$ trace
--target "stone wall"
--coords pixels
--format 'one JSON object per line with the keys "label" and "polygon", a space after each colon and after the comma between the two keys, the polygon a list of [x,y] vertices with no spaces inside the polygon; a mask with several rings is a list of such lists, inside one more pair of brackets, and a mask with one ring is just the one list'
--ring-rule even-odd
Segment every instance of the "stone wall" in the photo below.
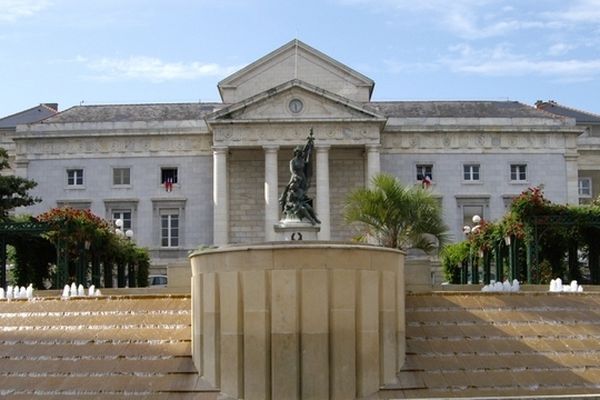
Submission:
{"label": "stone wall", "polygon": [[364,148],[348,148],[344,149],[332,148],[330,151],[330,159],[329,163],[330,175],[330,196],[331,218],[331,240],[349,241],[356,233],[352,228],[345,223],[343,215],[344,204],[349,193],[358,188],[364,187],[365,173]]}
{"label": "stone wall", "polygon": [[265,208],[264,203],[264,155],[262,150],[231,150],[228,168],[229,180],[229,193],[230,197],[229,208],[229,243],[242,243],[261,242],[265,240],[264,223]]}
{"label": "stone wall", "polygon": [[275,245],[238,246],[196,253],[192,257],[192,356],[198,372],[212,385],[218,387],[223,397],[253,399],[345,399],[364,398],[377,392],[382,385],[396,383],[396,375],[404,364],[405,352],[404,283],[404,254],[398,251],[371,246],[284,243]]}
{"label": "stone wall", "polygon": [[[567,203],[566,164],[564,155],[557,153],[530,153],[522,151],[511,153],[432,153],[415,154],[409,153],[381,153],[381,171],[395,175],[404,185],[420,184],[416,179],[416,164],[429,164],[433,166],[433,183],[430,189],[434,195],[440,198],[442,203],[444,219],[455,241],[463,239],[462,228],[464,226],[461,202],[469,198],[469,202],[484,206],[483,219],[494,220],[501,218],[506,213],[507,200],[518,195],[529,187],[543,185],[545,196],[555,203]],[[527,164],[527,180],[523,182],[510,182],[510,165],[514,164]],[[463,164],[480,164],[480,181],[473,182],[463,181]]]}

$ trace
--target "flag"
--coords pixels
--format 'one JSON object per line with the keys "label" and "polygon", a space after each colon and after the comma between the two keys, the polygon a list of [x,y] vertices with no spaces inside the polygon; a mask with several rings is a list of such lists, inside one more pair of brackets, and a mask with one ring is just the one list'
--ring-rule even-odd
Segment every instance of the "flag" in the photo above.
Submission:
{"label": "flag", "polygon": [[432,182],[431,177],[427,175],[423,178],[422,183],[422,187],[425,189],[429,188],[431,186]]}

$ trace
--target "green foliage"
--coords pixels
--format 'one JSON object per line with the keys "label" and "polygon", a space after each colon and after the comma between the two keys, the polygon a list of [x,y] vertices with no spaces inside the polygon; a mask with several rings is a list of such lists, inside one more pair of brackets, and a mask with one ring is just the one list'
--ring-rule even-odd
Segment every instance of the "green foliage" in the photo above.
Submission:
{"label": "green foliage", "polygon": [[[0,219],[4,219],[8,218],[9,212],[15,208],[28,206],[41,201],[39,198],[30,196],[28,192],[32,189],[37,186],[37,182],[12,175],[0,175]],[[5,149],[0,148],[0,171],[9,167],[8,155]]]}
{"label": "green foliage", "polygon": [[135,259],[134,263],[136,264],[137,268],[137,287],[144,287],[148,286],[148,279],[150,263],[150,258],[147,249],[143,248],[136,248]]}
{"label": "green foliage", "polygon": [[[40,221],[48,223],[51,229],[45,236],[56,246],[64,248],[70,260],[79,260],[85,256],[86,263],[93,259],[106,266],[116,264],[121,265],[132,264],[136,265],[138,273],[136,281],[146,287],[149,265],[149,256],[146,249],[138,248],[135,243],[122,236],[115,233],[111,223],[95,215],[88,210],[80,210],[69,208],[55,208],[37,217]],[[88,250],[83,250],[84,246],[88,246]]]}
{"label": "green foliage", "polygon": [[428,252],[438,249],[448,240],[448,230],[443,221],[441,206],[437,199],[432,196],[430,192],[419,187],[409,186],[404,186],[393,176],[386,174],[381,174],[374,177],[372,188],[365,188],[357,189],[348,196],[345,208],[345,221],[355,225],[359,231],[356,240],[365,242],[374,238],[382,246],[406,250],[410,248],[418,248]]}
{"label": "green foliage", "polygon": [[31,282],[34,288],[40,289],[44,289],[44,280],[51,280],[51,265],[56,262],[56,251],[53,245],[46,238],[31,235],[23,236],[11,240],[14,250],[13,258],[14,262],[14,275],[16,282],[19,286],[26,286]]}
{"label": "green foliage", "polygon": [[445,245],[440,253],[441,261],[446,281],[453,284],[460,284],[461,270],[462,263],[467,262],[470,252],[470,244],[467,240],[462,242]]}
{"label": "green foliage", "polygon": [[[570,270],[565,258],[569,248],[575,246],[584,254],[596,252],[596,247],[600,247],[600,198],[588,205],[577,206],[554,204],[547,200],[539,188],[529,188],[514,199],[509,210],[503,218],[496,222],[482,221],[480,227],[469,235],[468,242],[473,254],[494,249],[505,237],[510,237],[518,243],[517,252],[518,265],[525,266],[527,257],[525,247],[526,243],[530,243],[541,261],[532,271],[533,282],[545,282],[550,277],[576,278],[580,276],[578,260],[571,259],[573,266]],[[525,278],[524,270],[519,268],[519,278]],[[600,284],[600,268],[597,279]],[[570,257],[578,257],[574,252]],[[591,270],[593,279],[595,272]]]}

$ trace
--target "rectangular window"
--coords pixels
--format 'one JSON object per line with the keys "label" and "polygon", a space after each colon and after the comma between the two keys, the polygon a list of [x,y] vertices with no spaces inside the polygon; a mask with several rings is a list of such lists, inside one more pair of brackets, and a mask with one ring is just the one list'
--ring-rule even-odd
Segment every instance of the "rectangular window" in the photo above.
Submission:
{"label": "rectangular window", "polygon": [[587,198],[592,197],[592,182],[591,178],[579,178],[578,183],[578,189],[579,197],[582,197]]}
{"label": "rectangular window", "polygon": [[161,212],[161,247],[179,247],[179,215],[176,210],[170,211],[165,210]]}
{"label": "rectangular window", "polygon": [[82,186],[83,184],[83,169],[67,169],[67,185],[70,186]]}
{"label": "rectangular window", "polygon": [[478,164],[467,164],[463,165],[463,177],[464,181],[479,181],[480,179],[480,165]]}
{"label": "rectangular window", "polygon": [[130,168],[113,168],[113,185],[130,185]]}
{"label": "rectangular window", "polygon": [[127,232],[126,231],[131,229],[132,231],[132,214],[131,210],[114,210],[112,214],[113,219],[113,223],[116,225],[116,220],[121,220],[123,223],[122,228],[121,228],[123,232]]}
{"label": "rectangular window", "polygon": [[526,181],[527,179],[527,165],[525,164],[511,164],[510,169],[510,175],[511,181]]}
{"label": "rectangular window", "polygon": [[170,183],[170,184],[174,184],[178,183],[178,169],[176,168],[169,167],[167,168],[161,168],[161,184]]}
{"label": "rectangular window", "polygon": [[426,177],[430,178],[429,179],[429,180],[433,180],[432,169],[433,169],[433,165],[429,164],[419,164],[417,165],[416,166],[416,177],[417,181],[422,181]]}

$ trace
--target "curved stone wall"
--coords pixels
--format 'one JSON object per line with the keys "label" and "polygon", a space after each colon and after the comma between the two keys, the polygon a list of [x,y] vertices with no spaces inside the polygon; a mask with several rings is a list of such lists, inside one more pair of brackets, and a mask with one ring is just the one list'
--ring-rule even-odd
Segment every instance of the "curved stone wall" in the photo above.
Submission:
{"label": "curved stone wall", "polygon": [[235,246],[194,253],[190,256],[192,268],[192,348],[194,363],[200,374],[225,395],[233,398],[256,399],[348,399],[364,397],[377,392],[382,385],[394,383],[405,356],[404,275],[404,253],[379,247],[319,242],[296,244],[283,242],[249,246]]}

